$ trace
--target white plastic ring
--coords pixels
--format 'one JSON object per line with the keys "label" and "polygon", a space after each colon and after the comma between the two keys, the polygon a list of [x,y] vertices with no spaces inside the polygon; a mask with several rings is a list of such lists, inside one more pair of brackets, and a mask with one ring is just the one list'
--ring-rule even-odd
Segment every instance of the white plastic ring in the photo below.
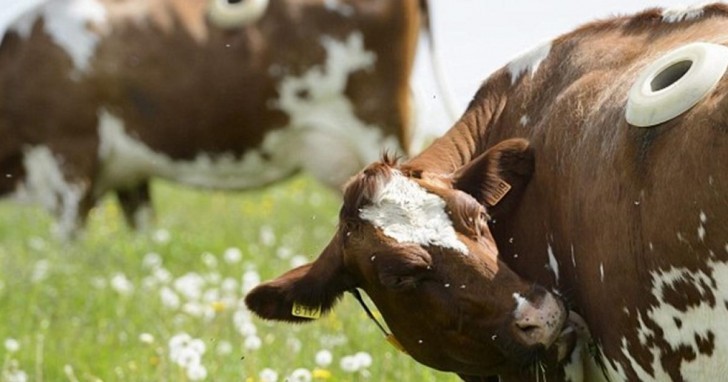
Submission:
{"label": "white plastic ring", "polygon": [[209,0],[208,11],[208,16],[211,22],[218,27],[228,29],[241,27],[253,23],[262,17],[268,6],[270,0],[242,0],[232,3],[227,0]]}
{"label": "white plastic ring", "polygon": [[722,77],[728,67],[728,47],[711,43],[697,42],[683,46],[664,55],[646,67],[641,73],[629,93],[626,109],[626,120],[632,125],[642,127],[654,126],[672,119],[680,115],[694,106],[709,93],[713,90]]}

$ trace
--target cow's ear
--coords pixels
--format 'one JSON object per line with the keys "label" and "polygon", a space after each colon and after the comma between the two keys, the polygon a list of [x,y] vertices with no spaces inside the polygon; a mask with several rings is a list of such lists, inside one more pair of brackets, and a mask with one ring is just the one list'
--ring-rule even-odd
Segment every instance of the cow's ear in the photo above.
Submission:
{"label": "cow's ear", "polygon": [[260,284],[247,294],[245,302],[249,309],[262,318],[266,319],[293,322],[303,322],[315,319],[329,311],[346,290],[352,289],[354,285],[344,268],[338,240],[334,238],[319,257],[313,262],[294,269],[273,280]]}
{"label": "cow's ear", "polygon": [[486,205],[491,216],[496,217],[511,210],[519,200],[534,171],[534,155],[528,141],[524,139],[515,138],[503,141],[488,150],[459,170],[454,176],[454,187],[470,194],[480,202]]}

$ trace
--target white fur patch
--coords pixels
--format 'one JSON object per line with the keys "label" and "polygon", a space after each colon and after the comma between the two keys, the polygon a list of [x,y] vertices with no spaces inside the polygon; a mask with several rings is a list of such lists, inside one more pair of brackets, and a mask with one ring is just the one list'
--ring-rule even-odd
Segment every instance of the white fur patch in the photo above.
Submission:
{"label": "white fur patch", "polygon": [[520,55],[509,63],[506,68],[510,71],[511,81],[511,85],[515,84],[522,75],[527,73],[533,76],[537,71],[542,61],[547,58],[550,52],[552,44],[550,41]]}
{"label": "white fur patch", "polygon": [[402,243],[412,243],[424,246],[435,246],[454,249],[464,254],[468,254],[468,247],[459,240],[446,211],[446,205],[443,199],[436,195],[428,192],[418,184],[395,170],[388,182],[377,187],[376,194],[372,196],[372,203],[361,209],[360,217],[382,230],[385,235]]}
{"label": "white fur patch", "polygon": [[549,243],[547,250],[549,261],[549,267],[553,273],[554,275],[556,284],[558,284],[559,280],[559,265],[554,255],[553,250],[553,249]]}
{"label": "white fur patch", "polygon": [[355,11],[354,7],[348,4],[344,4],[341,0],[324,0],[324,7],[330,11],[338,13],[346,17],[350,17],[354,15]]}
{"label": "white fur patch", "polygon": [[63,173],[60,160],[45,146],[36,146],[25,151],[23,162],[26,173],[25,179],[17,191],[16,196],[22,202],[33,202],[38,203],[58,217],[56,229],[58,234],[62,237],[67,237],[77,229],[79,204],[86,190],[86,186],[72,183],[66,180]]}
{"label": "white fur patch", "polygon": [[[100,194],[110,189],[132,186],[145,179],[157,176],[170,180],[197,187],[225,189],[244,189],[266,184],[285,177],[295,170],[295,148],[300,137],[287,134],[288,130],[280,130],[269,133],[265,138],[260,150],[249,150],[241,158],[231,153],[212,156],[206,153],[200,153],[194,160],[184,161],[177,161],[162,153],[156,152],[137,139],[128,135],[124,128],[124,121],[102,109],[99,113],[99,132],[100,138],[99,155],[102,165],[100,178],[95,193]],[[270,160],[265,160],[260,151],[270,152],[274,157]]]}
{"label": "white fur patch", "polygon": [[[652,271],[652,294],[657,300],[657,304],[646,311],[646,316],[661,328],[665,340],[673,350],[680,348],[692,349],[697,356],[691,360],[683,360],[680,366],[680,371],[683,379],[693,381],[714,381],[723,380],[728,373],[728,366],[724,361],[728,356],[728,308],[725,303],[728,299],[728,264],[709,260],[707,264],[711,272],[695,271],[684,268],[671,268],[665,271]],[[629,352],[627,341],[622,338],[622,350],[641,381],[659,381],[670,380],[669,376],[662,366],[661,358],[663,354],[657,346],[648,349],[652,355],[651,372],[643,368]],[[687,308],[674,306],[665,298],[665,289],[674,288],[677,281],[689,282],[705,299],[692,302]],[[708,340],[712,333],[714,346],[710,355],[700,353],[698,340]],[[640,319],[639,338],[645,338],[656,334],[646,326]],[[708,298],[709,294],[715,297],[715,305],[711,306]]]}
{"label": "white fur patch", "polygon": [[663,22],[670,23],[676,23],[680,22],[693,20],[701,17],[704,13],[704,8],[709,2],[701,2],[703,3],[689,5],[680,7],[676,7],[664,9],[662,13],[662,18]]}
{"label": "white fur patch", "polygon": [[94,54],[96,46],[100,39],[99,31],[106,28],[107,15],[104,6],[97,0],[53,0],[42,2],[36,2],[37,6],[28,10],[13,23],[8,29],[17,32],[22,38],[28,38],[33,26],[39,19],[43,19],[45,32],[51,37],[54,42],[68,53],[72,60],[76,69],[84,73],[88,68],[90,59]]}
{"label": "white fur patch", "polygon": [[353,32],[343,42],[329,37],[322,37],[321,42],[326,51],[326,62],[321,66],[313,67],[301,76],[283,78],[279,86],[280,97],[274,105],[290,116],[290,128],[298,131],[301,137],[298,156],[302,162],[304,168],[322,182],[334,186],[340,186],[351,176],[368,164],[377,160],[383,151],[402,152],[395,136],[384,137],[381,127],[364,123],[355,115],[354,106],[345,94],[346,88],[350,75],[358,71],[372,69],[377,57],[373,53],[365,50],[363,36],[361,32]]}

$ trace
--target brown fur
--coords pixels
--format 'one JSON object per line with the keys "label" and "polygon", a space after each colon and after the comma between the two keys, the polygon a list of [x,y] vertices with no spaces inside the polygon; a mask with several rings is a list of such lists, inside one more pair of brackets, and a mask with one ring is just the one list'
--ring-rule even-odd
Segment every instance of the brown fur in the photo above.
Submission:
{"label": "brown fur", "polygon": [[[643,324],[653,333],[646,344],[660,349],[657,361],[673,380],[684,380],[679,367],[699,355],[713,354],[717,340],[706,339],[700,349],[672,348],[657,325],[646,313],[657,302],[651,292],[652,272],[678,267],[713,274],[706,261],[728,261],[724,246],[728,231],[728,201],[726,197],[728,150],[728,80],[723,79],[712,94],[685,113],[656,127],[640,128],[628,125],[624,116],[627,94],[641,69],[666,52],[696,40],[728,45],[728,5],[707,5],[701,18],[669,24],[662,21],[661,11],[654,9],[632,16],[591,23],[554,40],[550,53],[533,76],[522,75],[513,87],[508,70],[497,71],[481,87],[464,115],[446,135],[405,165],[427,177],[446,178],[464,166],[472,166],[480,154],[507,138],[528,138],[535,157],[534,175],[516,207],[492,224],[493,234],[500,246],[501,258],[527,279],[566,290],[577,311],[584,316],[610,368],[618,361],[630,381],[640,380],[622,349],[626,345],[640,367],[652,373],[653,354],[638,337],[636,328]],[[700,293],[705,286],[684,282],[666,297],[678,309],[715,299],[710,292]],[[697,236],[701,212],[708,216],[703,240]],[[559,278],[549,268],[551,250],[559,265]],[[479,188],[464,187],[479,199]],[[519,122],[524,115],[530,119],[525,127]],[[726,361],[715,359],[716,366]]]}

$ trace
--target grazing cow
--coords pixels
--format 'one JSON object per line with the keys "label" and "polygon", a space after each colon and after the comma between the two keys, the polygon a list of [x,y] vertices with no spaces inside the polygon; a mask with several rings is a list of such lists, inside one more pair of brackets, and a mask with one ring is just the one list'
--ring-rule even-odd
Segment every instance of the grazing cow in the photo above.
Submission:
{"label": "grazing cow", "polygon": [[484,153],[473,166],[467,166],[445,179],[416,179],[419,174],[405,171],[388,159],[367,167],[346,186],[337,232],[322,253],[314,262],[292,270],[272,281],[259,285],[246,296],[246,305],[261,318],[293,322],[305,321],[331,309],[344,292],[359,288],[369,295],[401,346],[419,362],[437,369],[456,372],[468,381],[480,381],[487,376],[532,368],[540,360],[563,361],[575,345],[576,333],[571,327],[567,312],[559,296],[521,278],[499,259],[498,251],[488,228],[486,210],[473,196],[457,189],[478,189],[478,195],[498,206],[498,214],[504,214],[516,204],[520,192],[503,193],[506,183],[521,190],[531,175],[534,160],[525,140],[507,140]]}
{"label": "grazing cow", "polygon": [[14,194],[39,201],[60,218],[60,226],[67,234],[81,225],[90,208],[108,191],[116,191],[128,222],[140,225],[149,207],[149,177],[156,176],[198,187],[232,189],[261,187],[304,169],[326,184],[339,188],[349,177],[380,156],[383,147],[407,151],[410,119],[409,82],[420,24],[420,1],[345,0],[34,0],[15,21],[0,28],[0,194]]}
{"label": "grazing cow", "polygon": [[[585,377],[587,381],[719,381],[728,375],[728,139],[728,80],[724,75],[728,62],[728,4],[711,4],[681,9],[653,9],[631,16],[590,23],[523,55],[492,75],[478,91],[464,115],[446,135],[405,165],[411,173],[418,173],[422,179],[442,179],[473,163],[482,153],[505,139],[522,138],[529,140],[535,155],[535,173],[514,210],[490,224],[500,251],[500,259],[526,279],[566,292],[574,310],[584,317],[593,337],[595,357],[602,369]],[[464,189],[481,201],[488,200],[478,187]]]}

